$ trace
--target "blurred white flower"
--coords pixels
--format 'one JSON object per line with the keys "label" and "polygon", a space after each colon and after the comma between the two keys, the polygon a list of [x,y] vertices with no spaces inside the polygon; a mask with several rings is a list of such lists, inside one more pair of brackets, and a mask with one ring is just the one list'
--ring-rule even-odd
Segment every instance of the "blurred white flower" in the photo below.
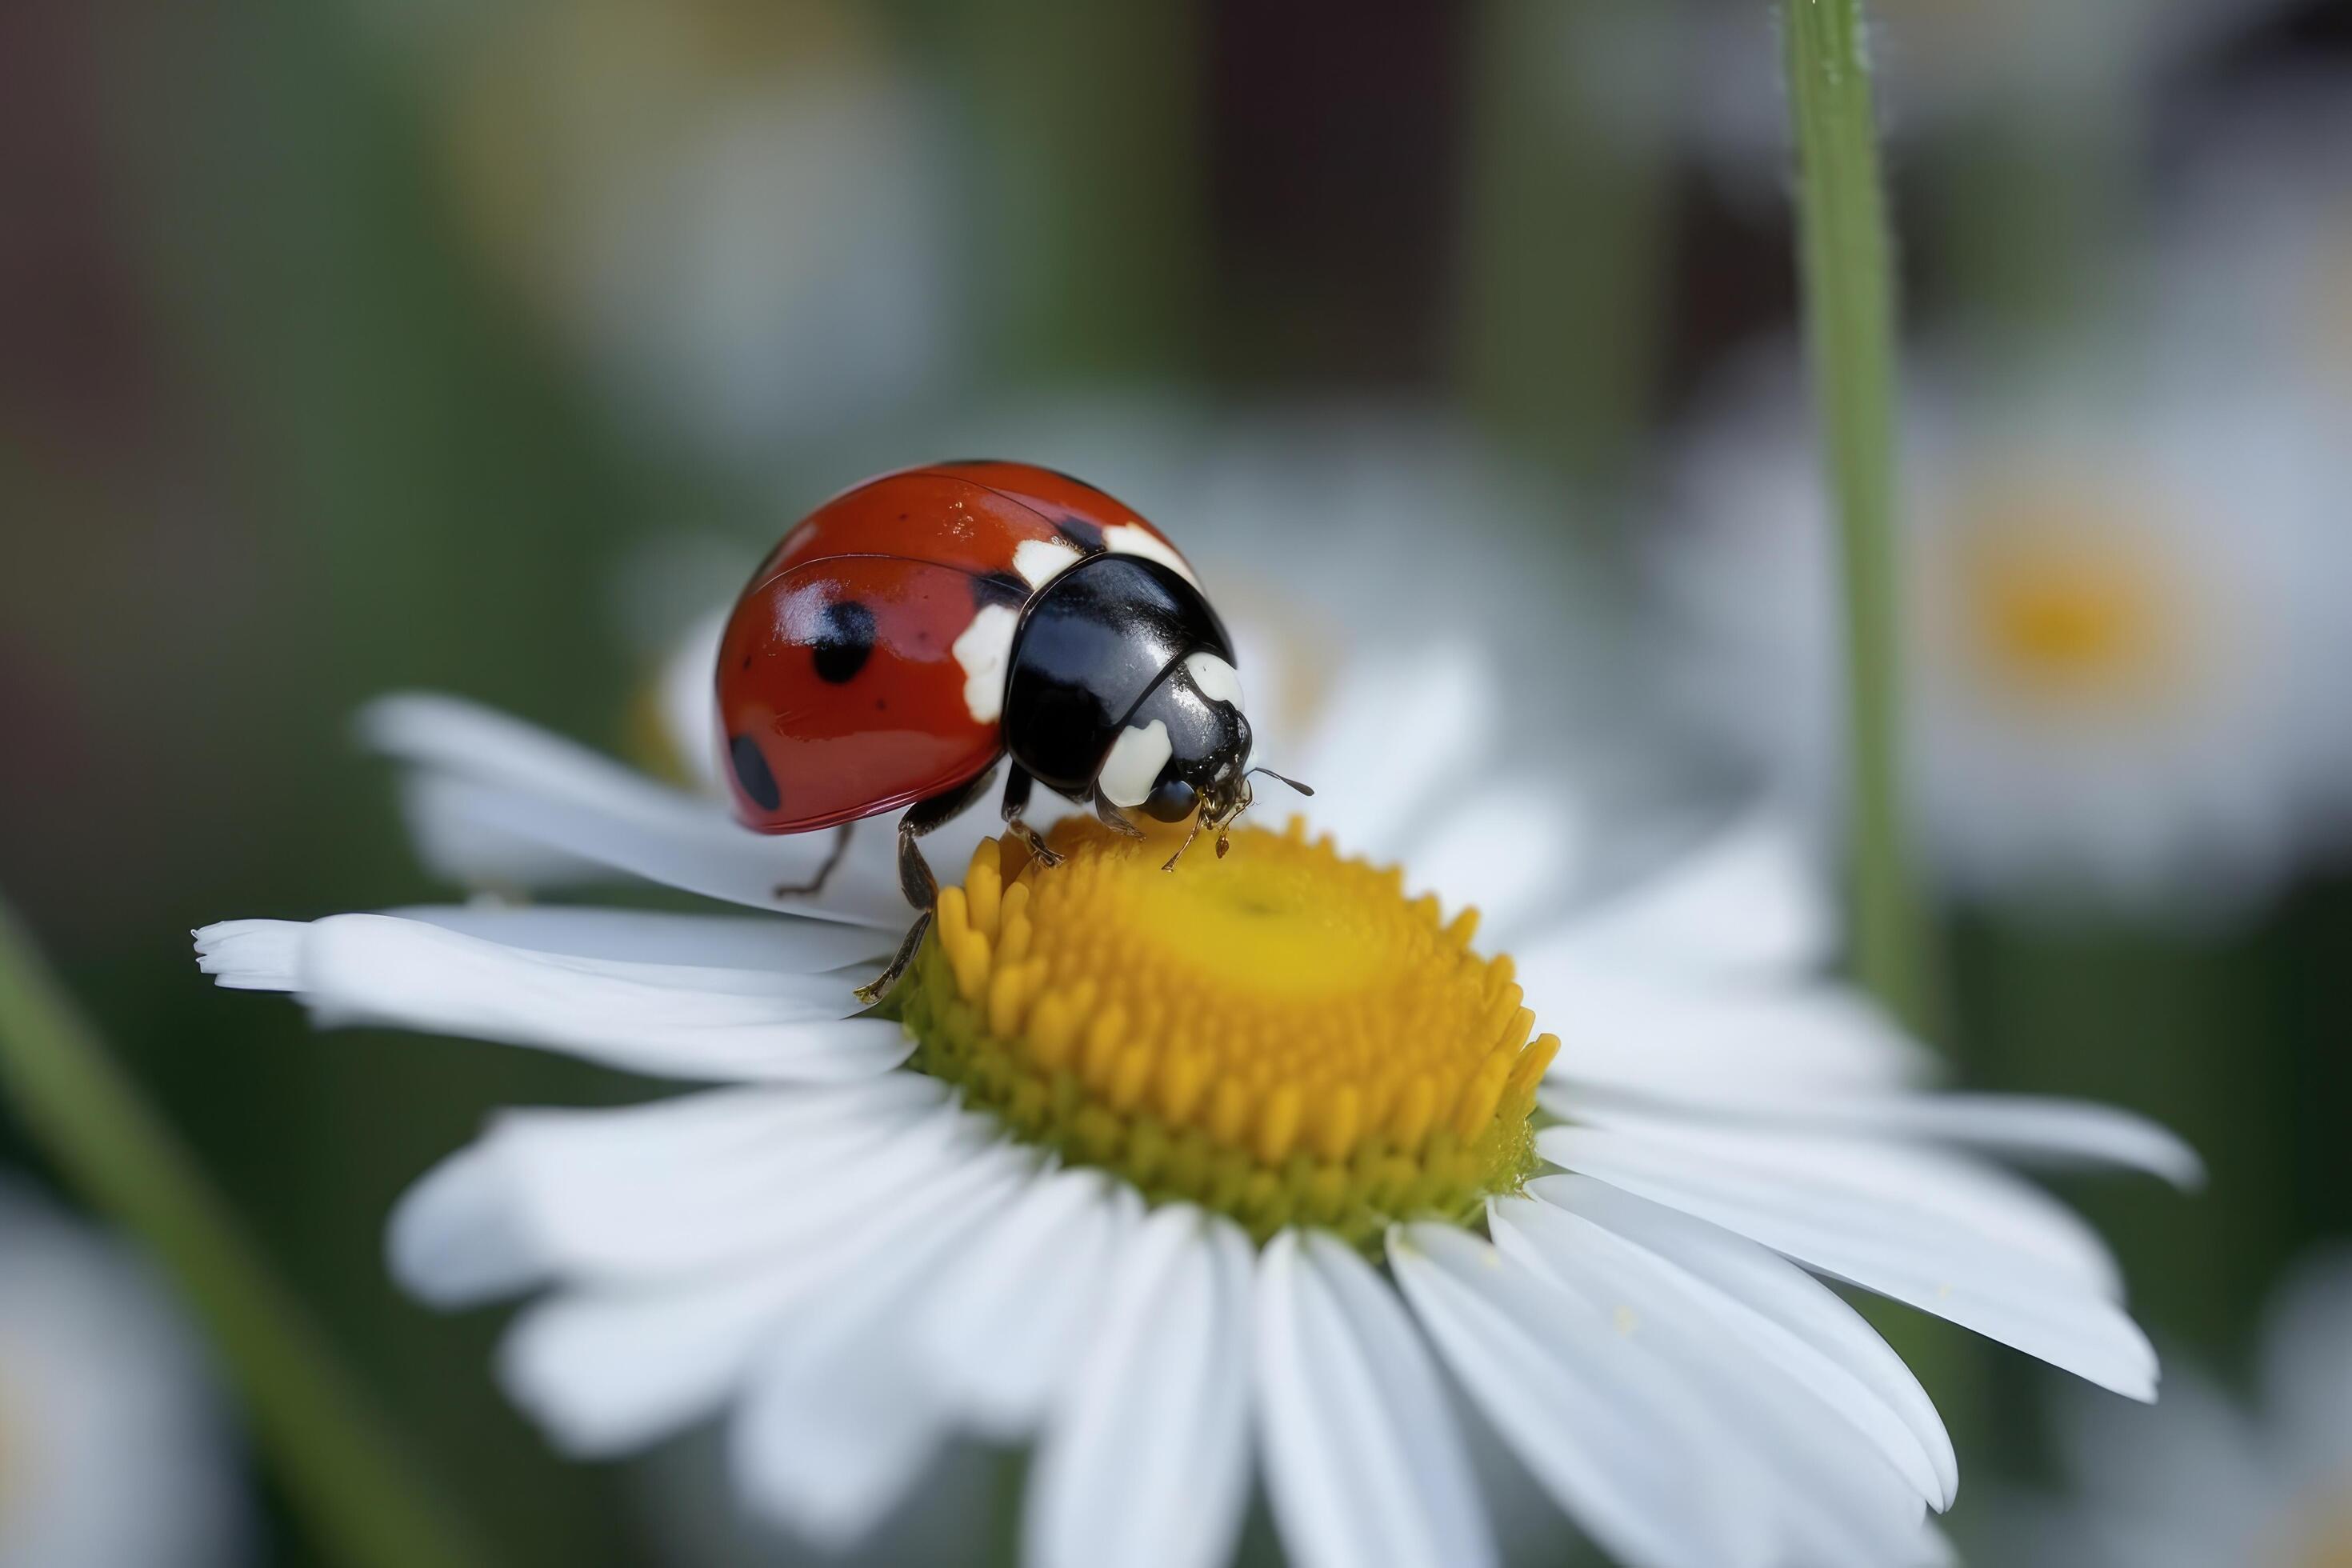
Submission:
{"label": "blurred white flower", "polygon": [[201,1352],[142,1267],[111,1242],[59,1215],[26,1190],[0,1180],[0,1568],[221,1568],[242,1558],[248,1525],[236,1453]]}
{"label": "blurred white flower", "polygon": [[506,0],[484,6],[388,16],[420,70],[467,230],[589,362],[623,415],[706,453],[755,469],[775,459],[777,445],[816,441],[903,405],[954,373],[961,353],[952,149],[938,104],[863,9],[812,0],[752,8],[687,0]]}
{"label": "blurred white flower", "polygon": [[[408,767],[408,805],[429,860],[474,885],[641,879],[761,910],[738,916],[484,904],[207,927],[199,961],[224,985],[294,993],[321,1023],[405,1026],[504,1040],[713,1088],[625,1110],[514,1111],[419,1183],[394,1218],[390,1256],[405,1286],[446,1307],[535,1293],[499,1356],[506,1387],[572,1454],[621,1455],[725,1412],[736,1483],[755,1510],[824,1547],[856,1542],[899,1506],[952,1433],[1034,1442],[1023,1552],[1033,1564],[1214,1564],[1230,1553],[1256,1472],[1296,1562],[1474,1565],[1496,1556],[1477,1446],[1489,1427],[1561,1507],[1628,1564],[1886,1563],[1937,1555],[1923,1511],[1952,1501],[1958,1465],[1938,1417],[1902,1362],[1815,1273],[1906,1301],[2137,1399],[2154,1396],[2157,1370],[2105,1246],[2077,1217],[1984,1157],[2136,1166],[2189,1181],[2195,1159],[2160,1131],[2098,1107],[1928,1093],[1929,1058],[1857,998],[1817,977],[1832,939],[1821,897],[1769,823],[1742,822],[1640,888],[1596,896],[1580,852],[1594,839],[1559,786],[1490,774],[1495,687],[1476,658],[1398,640],[1398,651],[1334,669],[1307,726],[1271,735],[1267,755],[1322,783],[1314,823],[1392,875],[1293,831],[1246,833],[1179,878],[1073,823],[1050,872],[959,824],[928,842],[972,868],[940,896],[939,935],[895,999],[907,1023],[852,1015],[850,994],[903,926],[885,824],[862,828],[810,920],[781,917],[775,886],[807,876],[830,841],[750,835],[709,795],[668,788],[541,731],[447,698],[397,697],[370,711],[366,732]],[[689,701],[674,717],[689,745],[708,713]],[[1481,929],[1518,962],[1474,953]]]}
{"label": "blurred white flower", "polygon": [[[2203,381],[2112,374],[2053,384],[1962,384],[1951,374],[1917,376],[1906,395],[1903,563],[1910,767],[1919,826],[1942,876],[1964,893],[2095,901],[2192,920],[2224,912],[2275,885],[2342,814],[2352,787],[2352,711],[2338,700],[2336,673],[2352,662],[2352,530],[2343,526],[2341,464],[2322,408],[2293,390],[2210,366]],[[1680,451],[1673,510],[1650,560],[1664,608],[1663,657],[1697,721],[1828,834],[1840,808],[1843,689],[1834,538],[1801,395],[1785,358],[1726,400]]]}
{"label": "blurred white flower", "polygon": [[2002,1534],[2003,1561],[2089,1568],[2334,1568],[2352,1560],[2352,1256],[2338,1250],[2307,1258],[2273,1297],[2263,1337],[2254,1405],[2247,1409],[2196,1367],[2174,1369],[2161,1410],[2126,1410],[2083,1402],[2067,1405],[2060,1448],[2074,1489],[2063,1498],[2009,1510]]}

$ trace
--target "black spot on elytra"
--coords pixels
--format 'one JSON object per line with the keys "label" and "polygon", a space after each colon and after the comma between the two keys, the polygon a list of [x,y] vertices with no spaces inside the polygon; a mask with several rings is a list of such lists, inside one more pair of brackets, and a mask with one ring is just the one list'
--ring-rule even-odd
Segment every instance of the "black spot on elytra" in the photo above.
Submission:
{"label": "black spot on elytra", "polygon": [[812,644],[815,671],[821,679],[835,685],[847,682],[856,675],[872,654],[877,621],[872,609],[854,600],[827,605],[823,612]]}
{"label": "black spot on elytra", "polygon": [[1026,603],[1030,594],[1029,584],[1017,574],[1007,570],[972,576],[971,590],[976,609],[999,605],[1017,608]]}
{"label": "black spot on elytra", "polygon": [[751,736],[738,733],[730,739],[730,755],[736,778],[747,797],[762,811],[773,812],[780,808],[781,795],[777,783],[760,747]]}
{"label": "black spot on elytra", "polygon": [[753,654],[747,652],[741,659],[740,668],[745,670],[749,670],[751,667],[753,662]]}
{"label": "black spot on elytra", "polygon": [[1105,548],[1104,531],[1097,524],[1071,514],[1057,521],[1055,525],[1061,538],[1084,554],[1100,553]]}

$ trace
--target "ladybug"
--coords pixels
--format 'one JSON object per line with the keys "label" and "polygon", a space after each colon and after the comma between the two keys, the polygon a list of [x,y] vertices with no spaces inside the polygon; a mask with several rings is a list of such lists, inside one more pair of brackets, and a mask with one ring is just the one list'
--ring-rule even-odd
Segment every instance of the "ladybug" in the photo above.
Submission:
{"label": "ladybug", "polygon": [[1050,468],[1007,461],[951,461],[891,472],[839,494],[796,524],[761,564],[731,611],[719,648],[716,694],[731,789],[740,819],[766,834],[845,829],[815,881],[778,893],[814,893],[838,861],[854,821],[898,809],[900,888],[919,916],[889,968],[859,994],[873,1001],[902,973],[929,927],[938,886],[916,842],[978,800],[1009,755],[1001,811],[1008,831],[1049,865],[1058,858],[1023,818],[1035,783],[1084,805],[1114,830],[1141,837],[1132,815],[1192,826],[1167,868],[1205,827],[1224,854],[1226,832],[1253,797],[1248,765],[1253,739],[1229,637],[1183,557],[1158,530],[1107,493]]}

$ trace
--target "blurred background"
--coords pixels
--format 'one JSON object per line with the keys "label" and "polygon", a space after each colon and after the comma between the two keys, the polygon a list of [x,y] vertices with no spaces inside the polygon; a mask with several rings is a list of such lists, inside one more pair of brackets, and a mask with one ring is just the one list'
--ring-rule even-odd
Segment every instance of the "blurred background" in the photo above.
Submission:
{"label": "blurred background", "polygon": [[[562,0],[233,0],[197,8],[16,0],[0,32],[0,888],[364,1382],[510,1563],[722,1561],[725,1505],[682,1465],[577,1467],[555,1459],[484,1376],[499,1316],[438,1317],[394,1295],[379,1260],[383,1217],[403,1186],[503,1103],[617,1099],[622,1084],[532,1054],[374,1032],[315,1037],[297,1009],[214,992],[193,967],[188,928],[229,915],[305,916],[431,897],[347,716],[386,688],[445,687],[642,756],[648,691],[668,642],[809,507],[870,472],[935,456],[1017,456],[1072,468],[1124,498],[1194,551],[1225,599],[1280,606],[1313,637],[1477,626],[1502,652],[1529,749],[1646,825],[1777,795],[1837,858],[1839,661],[1833,560],[1799,363],[1779,47],[1761,0],[1490,0],[1469,5]],[[2116,1100],[2187,1133],[2214,1170],[2200,1200],[2125,1186],[2071,1191],[2114,1238],[2158,1341],[2229,1370],[2288,1261],[2352,1227],[2352,5],[2294,0],[1887,0],[1874,15],[1906,292],[1906,573],[1915,816],[1938,919],[1937,1037],[1967,1083]],[[2053,1374],[1959,1352],[1941,1380],[1977,1493],[2045,1473]],[[256,1466],[255,1561],[319,1560]],[[0,1105],[0,1171],[58,1193],[24,1129]]]}

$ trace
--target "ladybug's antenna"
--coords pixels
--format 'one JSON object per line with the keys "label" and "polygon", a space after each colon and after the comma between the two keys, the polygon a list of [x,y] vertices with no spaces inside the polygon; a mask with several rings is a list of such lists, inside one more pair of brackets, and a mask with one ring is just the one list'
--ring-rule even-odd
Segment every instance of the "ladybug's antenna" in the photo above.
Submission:
{"label": "ladybug's antenna", "polygon": [[1304,796],[1312,797],[1316,792],[1309,785],[1290,778],[1265,766],[1255,766],[1247,770],[1248,774],[1264,773],[1286,784]]}

